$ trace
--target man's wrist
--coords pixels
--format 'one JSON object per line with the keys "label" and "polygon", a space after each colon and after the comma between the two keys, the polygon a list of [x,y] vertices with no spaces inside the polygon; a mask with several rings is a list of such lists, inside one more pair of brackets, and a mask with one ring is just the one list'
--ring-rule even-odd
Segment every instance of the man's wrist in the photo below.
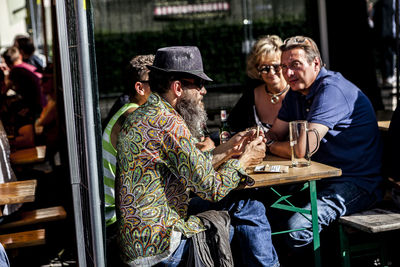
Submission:
{"label": "man's wrist", "polygon": [[271,152],[271,147],[275,142],[275,140],[271,139],[266,142],[266,147],[267,151]]}

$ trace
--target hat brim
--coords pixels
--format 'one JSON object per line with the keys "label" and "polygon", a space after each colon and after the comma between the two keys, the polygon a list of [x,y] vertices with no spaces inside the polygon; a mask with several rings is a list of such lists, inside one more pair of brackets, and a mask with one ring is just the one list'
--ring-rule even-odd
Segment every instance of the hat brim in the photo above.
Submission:
{"label": "hat brim", "polygon": [[191,71],[173,70],[168,70],[150,65],[146,66],[152,71],[158,71],[168,73],[178,73],[189,74],[197,77],[202,79],[206,81],[214,81],[206,75],[203,71]]}

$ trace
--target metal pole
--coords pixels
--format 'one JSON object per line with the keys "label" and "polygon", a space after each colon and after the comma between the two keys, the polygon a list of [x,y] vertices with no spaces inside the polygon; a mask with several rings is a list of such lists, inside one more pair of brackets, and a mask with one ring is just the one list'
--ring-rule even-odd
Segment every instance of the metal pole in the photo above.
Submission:
{"label": "metal pole", "polygon": [[95,266],[100,267],[105,266],[105,261],[103,241],[103,234],[101,206],[99,183],[99,175],[96,144],[96,125],[94,125],[95,119],[93,107],[92,83],[88,34],[86,6],[86,1],[76,1],[77,6],[76,9],[77,14],[76,21],[78,40],[78,55],[80,71],[80,83],[82,87],[85,115],[83,118],[85,130],[85,140],[87,150],[85,154],[86,160],[88,164],[87,172],[89,180],[89,200],[91,208],[90,213],[91,217],[94,259]]}
{"label": "metal pole", "polygon": [[321,54],[323,62],[324,62],[327,68],[329,68],[329,49],[328,38],[327,21],[326,8],[326,4],[325,0],[318,0],[319,19],[320,39]]}
{"label": "metal pole", "polygon": [[[396,32],[395,40],[395,44],[396,64],[396,105],[398,105],[400,98],[400,88],[399,81],[400,83],[399,72],[400,65],[399,50],[400,46],[399,39],[400,28],[399,21],[399,11],[400,13],[399,6],[399,0],[394,0],[395,2],[395,15],[394,13],[395,18]],[[393,111],[395,108],[397,107],[393,107]]]}
{"label": "metal pole", "polygon": [[39,41],[38,43],[37,25],[36,19],[37,19],[35,6],[34,1],[35,0],[29,0],[30,16],[32,28],[32,35],[35,46],[38,47]]}
{"label": "metal pole", "polygon": [[247,49],[248,51],[247,39],[248,41],[247,35],[248,37],[247,30],[247,21],[248,23],[247,16],[247,0],[242,0],[242,9],[243,19],[242,24],[243,22],[243,28],[244,40],[242,46],[242,52],[247,54],[248,53]]}
{"label": "metal pole", "polygon": [[62,80],[64,96],[65,119],[67,133],[69,162],[73,197],[74,213],[78,256],[79,266],[87,266],[86,262],[85,235],[83,227],[82,208],[81,204],[82,202],[82,197],[80,187],[80,178],[78,150],[74,120],[68,119],[69,118],[74,118],[73,90],[70,64],[70,60],[66,13],[64,1],[56,1],[57,26],[59,38],[60,61],[62,73]]}
{"label": "metal pole", "polygon": [[250,1],[252,0],[242,0],[242,6],[243,20],[244,40],[242,46],[242,52],[246,54],[249,54],[253,40],[252,32],[252,28],[251,3],[249,5],[248,1],[252,2]]}
{"label": "metal pole", "polygon": [[248,6],[248,13],[249,27],[248,32],[249,42],[249,53],[254,41],[253,34],[253,27],[252,25],[253,21],[253,17],[252,0],[247,0],[249,1]]}
{"label": "metal pole", "polygon": [[43,32],[43,42],[44,40],[43,49],[46,61],[46,67],[48,64],[48,46],[47,41],[46,18],[46,14],[44,4],[44,0],[42,0],[41,3],[42,16]]}

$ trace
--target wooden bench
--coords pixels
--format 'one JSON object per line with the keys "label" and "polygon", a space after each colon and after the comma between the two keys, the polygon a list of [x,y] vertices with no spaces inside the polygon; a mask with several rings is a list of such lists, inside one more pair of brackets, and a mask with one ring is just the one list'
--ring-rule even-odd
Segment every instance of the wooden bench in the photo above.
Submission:
{"label": "wooden bench", "polygon": [[26,247],[31,246],[42,245],[46,243],[45,240],[45,230],[43,229],[39,229],[37,230],[33,230],[29,231],[6,234],[0,235],[0,242],[4,247],[6,249],[12,249]]}
{"label": "wooden bench", "polygon": [[46,222],[54,221],[64,219],[66,218],[66,212],[62,206],[58,206],[54,207],[46,208],[23,212],[13,221],[4,223],[5,224],[0,224],[0,229],[6,229],[18,227],[26,225],[31,225]]}
{"label": "wooden bench", "polygon": [[396,230],[400,229],[400,211],[378,208],[374,209],[368,210],[348,216],[344,216],[339,219],[339,222],[344,225],[347,225],[362,231],[369,233],[377,233],[389,231]]}
{"label": "wooden bench", "polygon": [[22,149],[15,151],[10,154],[10,162],[14,165],[33,164],[43,162],[45,161],[46,150],[46,146],[37,146],[37,147]]}
{"label": "wooden bench", "polygon": [[[379,255],[381,266],[388,266],[388,257],[387,253],[388,249],[386,245],[388,239],[393,231],[400,230],[400,210],[391,202],[391,204],[386,207],[380,207],[347,216],[344,216],[339,219],[340,243],[342,260],[342,266],[347,267],[351,267],[351,258],[356,255],[362,255],[367,253]],[[350,236],[358,231],[372,235],[366,241],[364,240],[359,244],[350,242]],[[400,186],[393,179],[389,178],[392,187]]]}

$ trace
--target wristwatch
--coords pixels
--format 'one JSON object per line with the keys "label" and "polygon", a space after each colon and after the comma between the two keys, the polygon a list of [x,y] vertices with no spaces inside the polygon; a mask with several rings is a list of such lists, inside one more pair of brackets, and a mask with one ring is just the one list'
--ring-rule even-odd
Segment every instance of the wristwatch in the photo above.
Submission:
{"label": "wristwatch", "polygon": [[275,140],[271,140],[273,139],[269,140],[266,142],[266,146],[267,152],[269,151],[270,153],[270,147],[274,142],[275,144]]}
{"label": "wristwatch", "polygon": [[269,147],[275,142],[275,140],[271,140],[273,139],[269,140],[266,142],[266,146]]}

